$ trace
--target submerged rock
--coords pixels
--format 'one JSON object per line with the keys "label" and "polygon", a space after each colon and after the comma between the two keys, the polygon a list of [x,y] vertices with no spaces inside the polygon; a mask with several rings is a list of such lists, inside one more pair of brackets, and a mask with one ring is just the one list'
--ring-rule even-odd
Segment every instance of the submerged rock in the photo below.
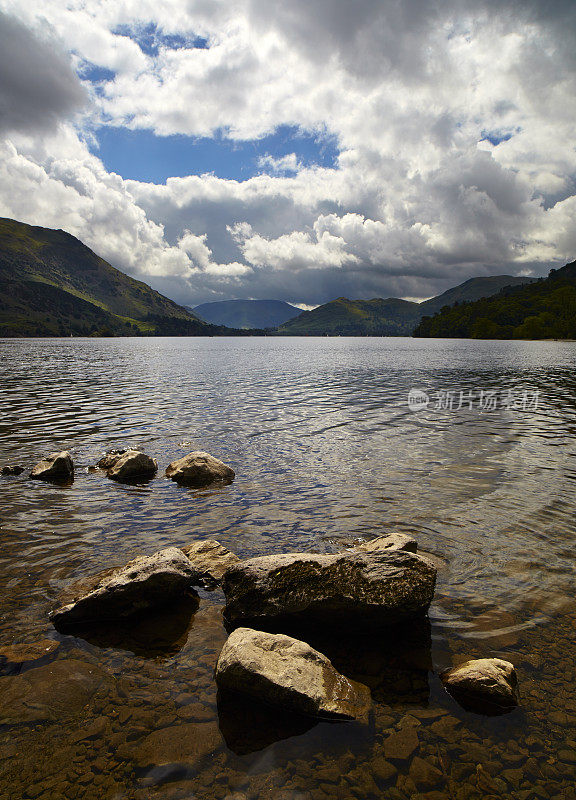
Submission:
{"label": "submerged rock", "polygon": [[7,674],[11,674],[19,672],[22,668],[47,657],[59,647],[59,642],[54,640],[45,638],[35,642],[29,642],[0,646],[0,672]]}
{"label": "submerged rock", "polygon": [[107,451],[105,455],[97,463],[96,467],[106,470],[111,469],[117,462],[122,455],[128,451],[125,449],[119,449]]}
{"label": "submerged rock", "polygon": [[222,745],[222,736],[216,722],[195,722],[172,725],[153,731],[143,738],[139,739],[132,747],[131,757],[141,769],[147,768],[153,776],[155,767],[161,767],[169,765],[189,765],[197,768],[203,761],[213,755]]}
{"label": "submerged rock", "polygon": [[17,476],[23,473],[25,469],[22,465],[4,465],[0,470],[0,474],[7,476]]}
{"label": "submerged rock", "polygon": [[74,476],[74,468],[72,459],[68,451],[60,451],[62,452],[53,453],[42,460],[35,466],[30,474],[30,478],[50,481],[67,480],[72,480]]}
{"label": "submerged rock", "polygon": [[156,473],[158,468],[158,464],[156,460],[139,451],[133,450],[128,450],[123,453],[118,455],[118,458],[114,461],[113,466],[108,469],[107,474],[109,478],[122,482],[140,478],[146,478],[153,477]]}
{"label": "submerged rock", "polygon": [[228,568],[238,563],[240,559],[233,553],[228,550],[216,540],[200,540],[182,549],[189,559],[195,573],[193,584],[212,590],[221,584],[224,574]]}
{"label": "submerged rock", "polygon": [[135,614],[168,604],[189,594],[192,590],[193,569],[187,557],[177,548],[171,547],[147,556],[137,558],[122,567],[106,575],[95,578],[92,586],[87,589],[85,581],[83,592],[51,613],[50,618],[56,628],[63,629],[79,624],[125,618]]}
{"label": "submerged rock", "polygon": [[46,665],[31,669],[19,675],[1,677],[0,683],[0,724],[5,725],[54,721],[60,724],[64,720],[81,713],[97,690],[109,691],[112,683],[111,675],[96,665],[73,658],[54,661]]}
{"label": "submerged rock", "polygon": [[338,673],[328,658],[304,642],[282,634],[270,634],[246,628],[238,628],[232,633],[222,649],[216,668],[216,683],[221,687],[245,693],[289,711],[297,712],[309,716],[341,720],[366,719],[371,703],[370,693],[367,687],[350,680]]}
{"label": "submerged rock", "polygon": [[203,451],[195,451],[171,463],[166,470],[166,476],[178,483],[191,486],[203,486],[218,481],[231,482],[235,477],[235,471],[218,459]]}
{"label": "submerged rock", "polygon": [[347,554],[325,555],[298,553],[259,557],[243,561],[227,570],[222,584],[226,596],[225,619],[232,624],[290,619],[300,622],[333,626],[351,625],[354,630],[390,625],[426,613],[433,597],[437,568],[420,556],[402,551],[365,552],[355,551]]}
{"label": "submerged rock", "polygon": [[418,546],[416,539],[409,535],[401,533],[393,533],[384,535],[356,546],[355,550],[360,550],[368,552],[386,551],[391,550],[395,551],[400,550],[415,553],[417,552]]}
{"label": "submerged rock", "polygon": [[447,691],[451,694],[465,707],[478,711],[496,709],[511,709],[519,704],[517,675],[514,667],[510,662],[497,658],[483,658],[468,661],[445,672],[441,675],[441,679]]}

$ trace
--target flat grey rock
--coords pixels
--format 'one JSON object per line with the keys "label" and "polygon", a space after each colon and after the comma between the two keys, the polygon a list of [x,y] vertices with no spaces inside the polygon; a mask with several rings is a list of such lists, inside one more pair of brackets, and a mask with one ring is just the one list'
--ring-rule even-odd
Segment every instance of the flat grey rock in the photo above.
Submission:
{"label": "flat grey rock", "polygon": [[468,661],[444,672],[440,677],[446,689],[460,702],[464,705],[472,706],[484,703],[490,705],[506,709],[516,707],[519,703],[517,674],[514,667],[510,662],[497,658],[483,658]]}
{"label": "flat grey rock", "polygon": [[231,482],[235,477],[235,471],[218,459],[203,451],[195,451],[171,463],[166,470],[166,476],[183,485],[198,487],[208,485],[215,482]]}
{"label": "flat grey rock", "polygon": [[172,547],[131,561],[123,567],[95,577],[92,581],[80,581],[81,590],[76,597],[72,589],[72,597],[49,615],[56,628],[64,628],[78,624],[120,619],[174,602],[191,592],[194,572],[189,560],[180,549]]}
{"label": "flat grey rock", "polygon": [[156,474],[158,467],[157,461],[149,456],[139,451],[133,450],[127,450],[118,457],[107,471],[108,477],[119,482],[152,477]]}
{"label": "flat grey rock", "polygon": [[69,480],[73,480],[74,474],[74,467],[72,459],[68,451],[62,451],[51,454],[41,461],[35,466],[30,474],[30,478],[49,481]]}
{"label": "flat grey rock", "polygon": [[211,590],[222,584],[223,577],[227,569],[239,563],[240,559],[216,540],[209,539],[195,542],[181,549],[189,559],[194,572],[193,585],[201,586],[206,589]]}
{"label": "flat grey rock", "polygon": [[416,553],[418,549],[418,545],[416,539],[409,535],[397,532],[381,536],[369,541],[357,545],[355,549],[370,552],[392,550],[399,550]]}
{"label": "flat grey rock", "polygon": [[241,627],[233,632],[223,647],[216,666],[216,681],[218,686],[248,694],[263,701],[290,711],[316,717],[340,720],[366,720],[371,704],[370,692],[366,687],[348,679],[337,671],[327,657],[320,653],[304,642],[282,634],[272,634]]}
{"label": "flat grey rock", "polygon": [[437,570],[426,558],[404,551],[388,551],[365,552],[356,550],[345,554],[325,555],[299,553],[265,556],[243,561],[227,570],[222,584],[226,597],[225,618],[229,624],[252,624],[257,628],[259,621],[272,622],[286,619],[336,627],[350,625],[357,629],[369,629],[394,624],[426,613],[433,597]]}

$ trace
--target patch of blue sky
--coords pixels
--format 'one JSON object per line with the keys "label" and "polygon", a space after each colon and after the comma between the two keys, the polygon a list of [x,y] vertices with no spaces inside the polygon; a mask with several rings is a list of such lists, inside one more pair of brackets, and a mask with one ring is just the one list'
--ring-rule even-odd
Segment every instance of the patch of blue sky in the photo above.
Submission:
{"label": "patch of blue sky", "polygon": [[339,151],[336,139],[325,134],[306,133],[294,126],[281,126],[273,134],[256,140],[242,141],[227,139],[222,132],[213,138],[197,138],[181,135],[160,137],[148,130],[132,130],[122,127],[104,126],[95,131],[95,140],[91,145],[92,151],[101,159],[108,170],[116,173],[127,179],[156,183],[164,183],[168,177],[181,177],[211,173],[220,178],[243,181],[263,172],[275,173],[273,168],[266,168],[265,164],[270,162],[268,156],[275,161],[294,153],[299,164],[307,167],[316,166],[330,168],[335,166]]}
{"label": "patch of blue sky", "polygon": [[489,131],[483,130],[481,133],[481,141],[486,141],[490,142],[494,146],[496,146],[502,142],[509,141],[517,131],[512,132],[508,131],[505,132],[496,130],[497,131]]}
{"label": "patch of blue sky", "polygon": [[156,58],[161,47],[169,49],[179,49],[183,48],[196,49],[205,49],[209,47],[209,43],[205,38],[193,35],[187,35],[165,33],[160,30],[155,23],[150,23],[144,26],[137,26],[121,25],[114,30],[115,34],[128,37],[137,43],[144,54]]}

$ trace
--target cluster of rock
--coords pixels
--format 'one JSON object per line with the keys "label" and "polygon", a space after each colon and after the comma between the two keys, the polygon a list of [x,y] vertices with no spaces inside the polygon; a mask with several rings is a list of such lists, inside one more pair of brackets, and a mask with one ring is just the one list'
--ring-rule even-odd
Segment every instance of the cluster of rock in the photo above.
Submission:
{"label": "cluster of rock", "polygon": [[[200,487],[216,482],[231,482],[235,477],[234,470],[215,457],[203,451],[194,451],[168,465],[164,474],[175,482],[185,486]],[[104,470],[109,478],[121,482],[128,482],[152,478],[158,471],[158,461],[139,450],[131,449],[109,451],[98,461],[97,468]],[[72,482],[74,478],[74,465],[69,451],[62,451],[48,455],[38,463],[30,473],[30,478],[54,482]],[[0,469],[1,475],[14,476],[22,474],[26,469],[20,465],[6,465]]]}
{"label": "cluster of rock", "polygon": [[[282,633],[271,633],[261,628],[301,625],[341,630],[344,625],[381,634],[386,627],[425,616],[433,597],[437,571],[431,560],[416,552],[417,546],[413,538],[398,534],[379,538],[341,554],[327,555],[292,553],[241,560],[215,540],[202,540],[182,550],[173,547],[133,560],[120,569],[106,572],[72,587],[50,619],[59,630],[68,631],[91,623],[124,619],[188,597],[198,597],[194,587],[213,589],[221,585],[226,599],[224,619],[232,631],[221,652],[214,674],[220,689],[241,692],[290,711],[310,716],[340,720],[366,720],[371,706],[370,689],[339,673],[327,657],[305,642]],[[512,665],[499,659],[481,659],[458,666],[441,676],[448,691],[458,700],[485,701],[499,708],[510,708],[518,703],[516,674]]]}

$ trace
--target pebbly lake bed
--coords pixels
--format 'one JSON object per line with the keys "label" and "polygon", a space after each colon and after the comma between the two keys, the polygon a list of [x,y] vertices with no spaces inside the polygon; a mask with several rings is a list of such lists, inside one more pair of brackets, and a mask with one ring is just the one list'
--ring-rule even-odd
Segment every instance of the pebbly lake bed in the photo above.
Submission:
{"label": "pebbly lake bed", "polygon": [[[519,798],[576,798],[576,686],[574,577],[576,518],[576,343],[345,338],[0,340],[0,462],[32,465],[48,452],[68,449],[76,464],[75,481],[66,487],[28,480],[27,475],[0,478],[0,669],[0,764],[0,798],[205,798],[303,800],[329,798]],[[373,711],[369,724],[323,722],[287,715],[248,699],[218,694],[212,673],[227,634],[222,624],[223,593],[200,591],[200,604],[80,636],[57,634],[47,615],[69,582],[160,549],[213,537],[242,558],[290,551],[336,553],[359,541],[394,531],[412,534],[441,567],[429,618],[388,635],[364,636],[342,628],[337,638],[319,632],[314,645],[372,691]],[[438,673],[464,659],[496,655],[514,663],[520,681],[520,706],[507,714],[489,717],[464,711],[444,690]],[[189,490],[162,477],[167,463],[200,448],[233,466],[237,480],[225,486]],[[134,446],[159,459],[157,478],[127,486],[88,470],[107,449]],[[38,647],[17,671],[1,661],[1,652],[17,645]],[[416,389],[427,394],[429,405],[408,407],[409,391]]]}

